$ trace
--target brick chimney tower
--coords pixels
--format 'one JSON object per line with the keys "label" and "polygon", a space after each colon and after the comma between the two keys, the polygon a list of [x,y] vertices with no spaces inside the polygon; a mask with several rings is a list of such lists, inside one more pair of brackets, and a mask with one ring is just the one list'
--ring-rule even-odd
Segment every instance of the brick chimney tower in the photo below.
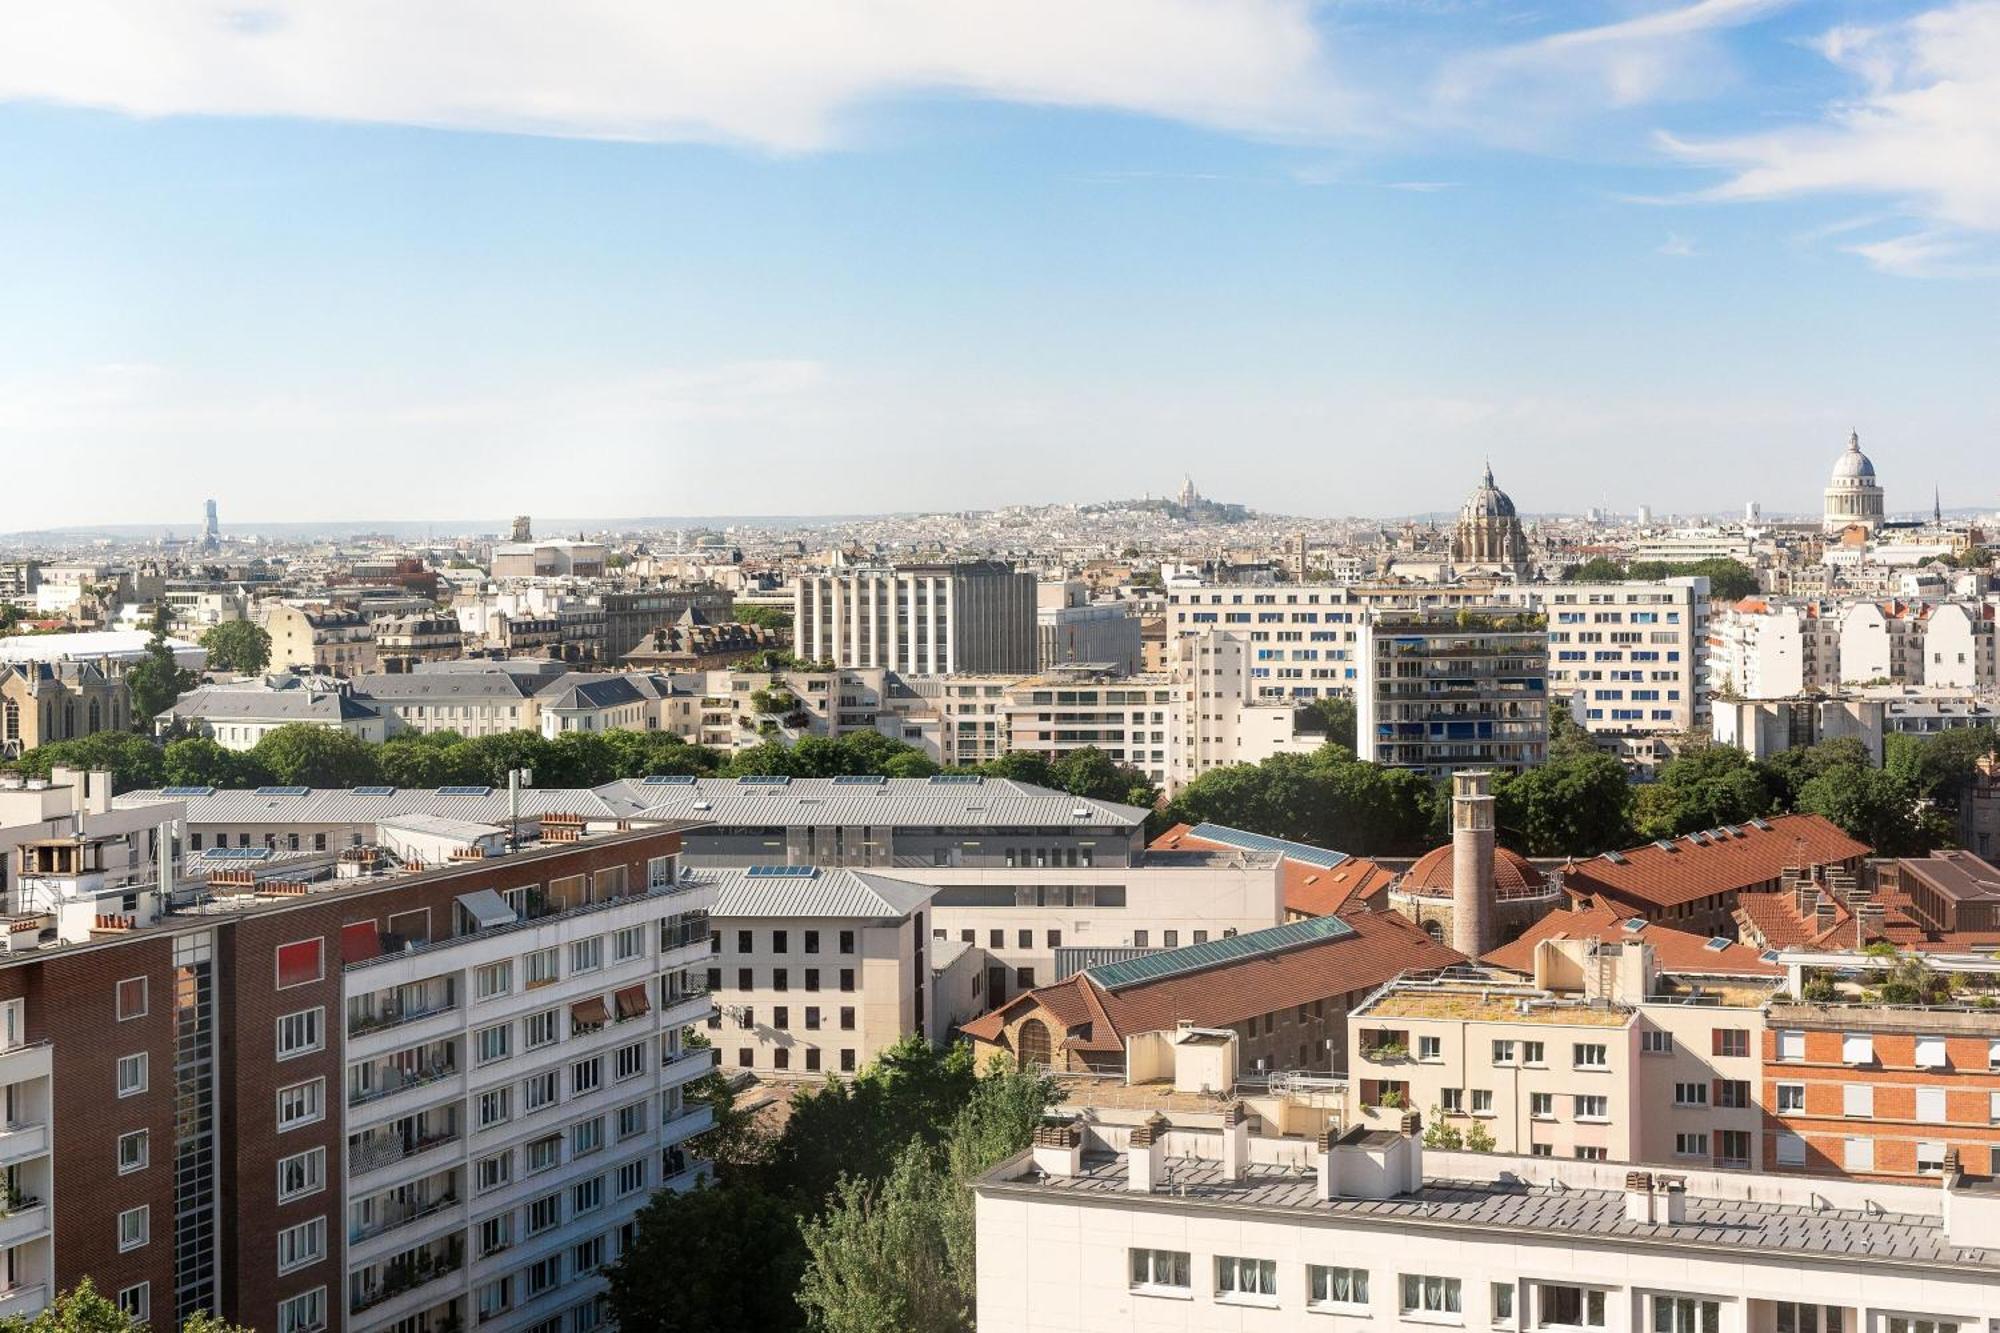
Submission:
{"label": "brick chimney tower", "polygon": [[1453,916],[1452,947],[1475,962],[1493,945],[1495,905],[1494,874],[1495,827],[1494,799],[1490,792],[1491,773],[1479,770],[1454,772],[1452,807],[1453,851]]}

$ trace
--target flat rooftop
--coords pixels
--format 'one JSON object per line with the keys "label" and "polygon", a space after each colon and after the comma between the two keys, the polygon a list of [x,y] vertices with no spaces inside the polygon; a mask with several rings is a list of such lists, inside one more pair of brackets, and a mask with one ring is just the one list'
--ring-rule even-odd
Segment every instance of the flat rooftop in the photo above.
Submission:
{"label": "flat rooftop", "polygon": [[1470,986],[1459,988],[1428,990],[1393,988],[1354,1012],[1357,1018],[1372,1020],[1421,1019],[1517,1023],[1614,1028],[1622,1028],[1632,1021],[1634,1011],[1621,1005],[1596,1005],[1578,1000],[1552,998],[1545,993],[1531,993]]}
{"label": "flat rooftop", "polygon": [[1167,1160],[1170,1191],[1150,1194],[1129,1191],[1127,1165],[1120,1156],[1087,1152],[1075,1177],[1044,1176],[1025,1152],[1001,1165],[978,1183],[982,1190],[1065,1196],[1101,1196],[1125,1206],[1216,1207],[1270,1211],[1296,1222],[1300,1214],[1403,1231],[1415,1228],[1461,1228],[1517,1237],[1524,1232],[1734,1251],[1745,1250],[1838,1260],[1843,1255],[1925,1266],[2000,1271],[2000,1249],[1960,1247],[1947,1240],[1941,1216],[1688,1196],[1684,1223],[1641,1223],[1627,1220],[1623,1192],[1610,1189],[1551,1189],[1511,1178],[1488,1181],[1430,1178],[1416,1191],[1387,1199],[1319,1199],[1316,1170],[1254,1163],[1239,1182],[1225,1180],[1219,1160],[1178,1156]]}

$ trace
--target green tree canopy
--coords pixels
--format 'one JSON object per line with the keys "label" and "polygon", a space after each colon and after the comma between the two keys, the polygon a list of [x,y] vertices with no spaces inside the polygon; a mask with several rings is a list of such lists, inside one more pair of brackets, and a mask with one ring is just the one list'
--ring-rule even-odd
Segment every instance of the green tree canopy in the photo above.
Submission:
{"label": "green tree canopy", "polygon": [[260,738],[249,754],[279,784],[315,787],[347,787],[374,783],[380,780],[375,747],[348,732],[308,723],[294,723],[275,728]]}
{"label": "green tree canopy", "polygon": [[700,1333],[728,1329],[775,1333],[802,1328],[805,1320],[796,1296],[806,1257],[797,1219],[786,1202],[749,1181],[727,1181],[685,1193],[657,1192],[638,1215],[636,1240],[607,1271],[612,1321],[624,1333]]}
{"label": "green tree canopy", "polygon": [[104,770],[110,773],[114,793],[162,785],[163,761],[161,748],[149,738],[131,733],[102,732],[86,737],[47,744],[22,754],[11,767],[31,777],[47,778],[57,765],[82,770]]}
{"label": "green tree canopy", "polygon": [[[34,1316],[10,1316],[0,1320],[0,1333],[135,1333],[142,1328],[166,1328],[160,1321],[143,1326],[119,1309],[116,1303],[98,1292],[90,1278],[84,1276],[72,1290],[57,1294],[53,1302]],[[196,1313],[180,1323],[180,1333],[252,1333],[249,1329],[227,1323],[204,1313]]]}
{"label": "green tree canopy", "polygon": [[1498,777],[1494,784],[1498,825],[1519,839],[1526,854],[1536,856],[1591,855],[1630,844],[1632,792],[1624,766],[1612,756],[1594,751],[1554,757],[1541,767]]}
{"label": "green tree canopy", "polygon": [[252,675],[263,672],[270,663],[271,637],[265,629],[251,621],[240,620],[220,623],[209,629],[200,641],[207,652],[207,664],[210,669]]}
{"label": "green tree canopy", "polygon": [[1358,732],[1358,713],[1354,699],[1343,696],[1317,698],[1300,710],[1301,729],[1309,733],[1323,730],[1327,742],[1352,751],[1357,748]]}
{"label": "green tree canopy", "polygon": [[1725,824],[1736,824],[1774,812],[1774,798],[1763,777],[1742,751],[1723,745],[1701,745],[1663,764],[1655,781],[1638,789],[1633,801],[1633,820],[1639,836],[1649,839],[1668,838]]}
{"label": "green tree canopy", "polygon": [[124,678],[131,702],[131,717],[134,731],[150,732],[157,716],[170,708],[181,696],[194,688],[197,682],[195,673],[179,666],[167,641],[167,615],[164,606],[155,615],[152,631],[141,659],[127,668]]}
{"label": "green tree canopy", "polygon": [[174,786],[231,788],[254,787],[271,781],[272,777],[252,753],[228,750],[208,737],[184,737],[168,742],[161,753],[160,786]]}

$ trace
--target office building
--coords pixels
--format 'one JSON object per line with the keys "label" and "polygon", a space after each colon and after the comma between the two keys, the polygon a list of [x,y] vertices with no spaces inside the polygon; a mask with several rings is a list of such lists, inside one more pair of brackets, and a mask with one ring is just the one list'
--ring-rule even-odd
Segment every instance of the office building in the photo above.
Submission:
{"label": "office building", "polygon": [[1702,576],[1651,582],[1570,585],[1539,591],[1538,601],[1548,617],[1549,690],[1557,704],[1568,702],[1577,720],[1589,731],[1612,733],[1680,733],[1707,726],[1706,700],[1709,609],[1708,580]]}
{"label": "office building", "polygon": [[1038,666],[1037,587],[1035,576],[996,562],[914,565],[803,576],[795,589],[793,642],[798,656],[847,668],[884,667],[900,672],[928,674],[1031,672]]}

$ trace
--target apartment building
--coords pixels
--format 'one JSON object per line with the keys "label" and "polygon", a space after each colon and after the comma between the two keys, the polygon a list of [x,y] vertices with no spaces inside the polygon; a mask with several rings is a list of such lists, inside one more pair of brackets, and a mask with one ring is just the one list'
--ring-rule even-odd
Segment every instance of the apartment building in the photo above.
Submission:
{"label": "apartment building", "polygon": [[555,538],[536,541],[500,543],[493,547],[489,571],[495,579],[512,578],[601,578],[606,571],[607,547],[601,542]]}
{"label": "apartment building", "polygon": [[1709,581],[1702,576],[1651,582],[1569,585],[1542,591],[1537,601],[1548,617],[1549,690],[1556,698],[1570,700],[1579,722],[1593,732],[1619,733],[1682,732],[1708,725],[1705,700],[1709,607]]}
{"label": "apartment building", "polygon": [[1037,629],[1038,651],[1036,667],[1045,670],[1061,664],[1097,664],[1125,674],[1139,671],[1141,663],[1140,626],[1129,602],[1092,602],[1088,584],[1078,579],[1038,585]]}
{"label": "apartment building", "polygon": [[1362,759],[1438,776],[1469,767],[1522,772],[1546,759],[1548,724],[1548,636],[1542,616],[1492,605],[1482,608],[1375,609],[1362,616],[1357,633],[1357,752]]}
{"label": "apartment building", "polygon": [[902,672],[929,674],[1032,672],[1038,667],[1037,582],[1033,573],[1018,573],[1004,563],[985,561],[960,564],[908,565],[801,577],[794,591],[794,644],[799,656],[844,667],[883,667]]}
{"label": "apartment building", "polygon": [[709,874],[716,896],[706,983],[716,1008],[708,1024],[723,1067],[773,1078],[851,1075],[871,1064],[879,1052],[909,1034],[941,1039],[943,1030],[933,995],[925,912],[934,890],[911,880],[841,867],[757,866]]}
{"label": "apartment building", "polygon": [[29,1313],[87,1274],[135,1318],[165,1323],[207,1309],[257,1329],[438,1331],[470,1324],[583,1333],[602,1319],[600,1268],[616,1254],[649,1190],[686,1187],[701,1174],[680,1144],[708,1122],[683,1104],[681,1089],[713,1060],[682,1045],[682,1029],[707,1017],[707,996],[687,975],[707,958],[709,890],[679,878],[679,831],[661,830],[550,838],[498,857],[469,843],[438,869],[421,869],[374,845],[311,861],[268,852],[204,858],[213,873],[194,881],[114,872],[95,834],[21,843],[10,907],[15,948],[0,957],[0,1075],[18,1119],[7,1144],[18,1198],[0,1231],[8,1251],[6,1313]]}
{"label": "apartment building", "polygon": [[270,665],[273,670],[309,672],[337,676],[360,676],[378,670],[373,623],[362,612],[321,607],[304,607],[268,600],[256,605],[251,616],[269,634],[271,642]]}
{"label": "apartment building", "polygon": [[342,732],[365,742],[378,743],[386,738],[387,724],[381,712],[356,697],[344,681],[286,676],[240,684],[203,685],[179,697],[171,707],[152,720],[157,735],[189,734],[205,737],[230,750],[249,751],[270,731],[290,725],[304,725]]}
{"label": "apartment building", "polygon": [[1393,1128],[1323,1132],[1315,1139],[1276,1136],[1237,1105],[1175,1111],[1132,1125],[1092,1114],[1038,1131],[1033,1145],[976,1181],[977,1320],[982,1333],[1068,1333],[1171,1329],[1455,1328],[1670,1333],[1991,1333],[2000,1303],[2000,1263],[1990,1245],[2000,1206],[1981,1183],[1954,1178],[1945,1189],[1703,1171],[1665,1174],[1608,1163],[1425,1149],[1417,1116]]}
{"label": "apartment building", "polygon": [[1712,618],[1709,651],[1709,690],[1716,699],[1785,699],[1838,686],[1840,676],[1840,626],[1838,617],[1817,601],[1784,602],[1752,596],[1723,609]]}
{"label": "apartment building", "polygon": [[409,672],[421,663],[456,660],[463,655],[464,635],[455,615],[431,612],[381,618],[374,626],[379,667],[386,672]]}

